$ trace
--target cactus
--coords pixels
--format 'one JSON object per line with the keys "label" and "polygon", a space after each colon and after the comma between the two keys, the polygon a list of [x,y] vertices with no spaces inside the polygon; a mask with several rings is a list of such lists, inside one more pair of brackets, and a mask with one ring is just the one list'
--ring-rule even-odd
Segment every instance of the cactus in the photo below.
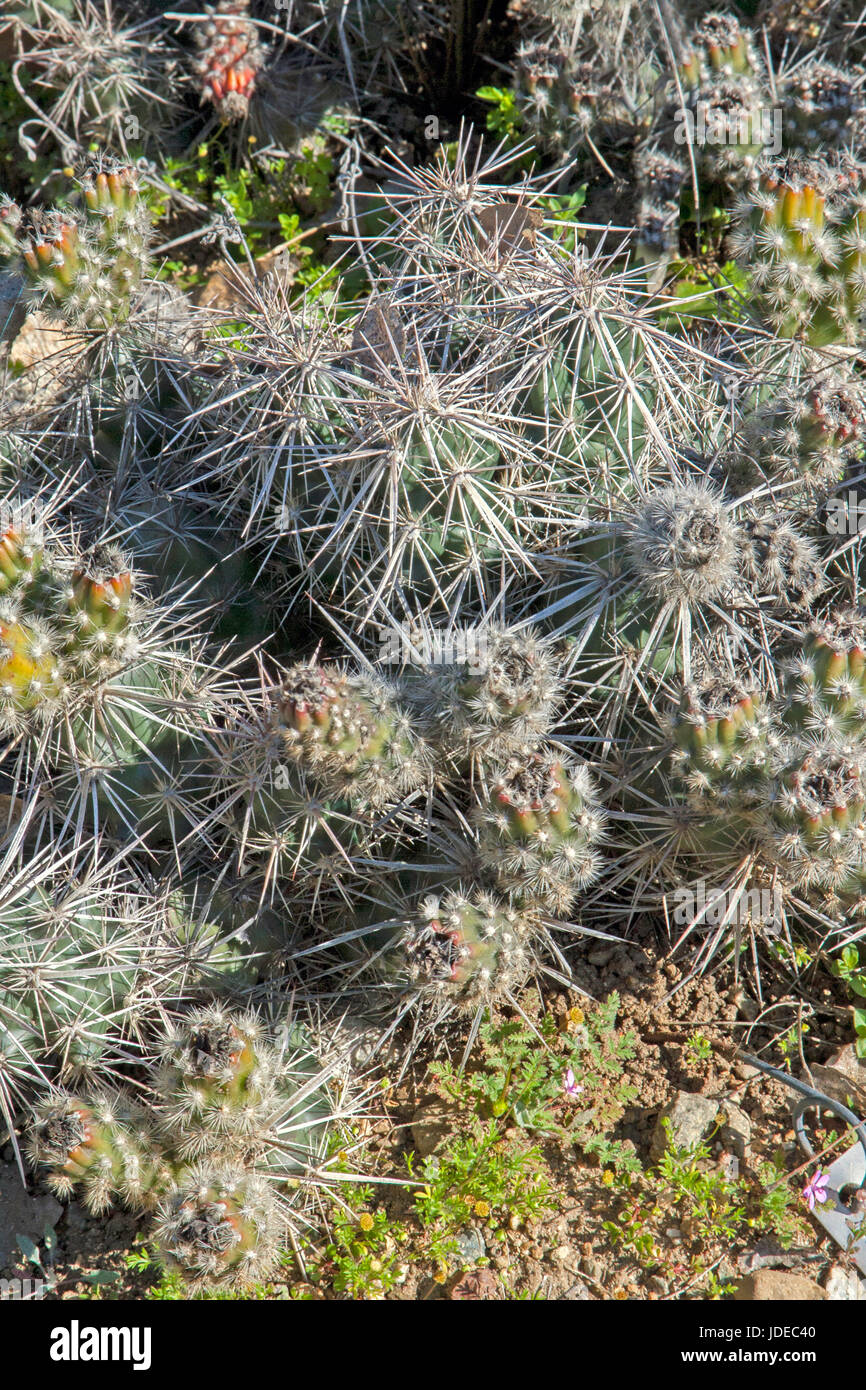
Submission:
{"label": "cactus", "polygon": [[814,348],[855,345],[860,337],[860,320],[866,288],[864,269],[866,212],[861,171],[856,163],[841,159],[832,165],[826,161],[788,159],[781,163],[768,163],[761,168],[756,189],[743,195],[739,204],[739,223],[733,242],[738,258],[749,271],[757,302],[763,315],[780,338],[796,338]]}
{"label": "cactus", "polygon": [[[660,884],[674,883],[690,863],[695,874],[711,876],[736,922],[735,898],[751,899],[753,889],[768,889],[773,902],[768,918],[835,920],[838,932],[863,914],[866,862],[863,851],[866,799],[864,731],[866,727],[866,629],[862,613],[841,609],[804,632],[801,651],[784,662],[782,690],[771,694],[740,673],[720,669],[684,689],[671,720],[674,781],[663,788],[669,804],[658,823],[666,825],[665,865],[658,864]],[[635,872],[645,872],[647,845],[635,850]],[[764,908],[753,911],[753,920],[760,926]],[[661,783],[653,788],[654,798],[661,794]]]}
{"label": "cactus", "polygon": [[326,314],[316,320],[290,316],[278,297],[262,291],[254,334],[197,418],[211,434],[210,445],[194,453],[187,486],[216,493],[224,515],[273,560],[294,603],[310,594],[368,623],[377,608],[406,608],[409,593],[415,606],[441,621],[456,600],[492,607],[504,571],[528,586],[572,522],[574,511],[561,504],[568,493],[602,497],[606,487],[646,479],[652,465],[648,441],[662,442],[671,418],[682,413],[683,393],[672,391],[671,380],[704,372],[701,356],[657,331],[644,312],[643,289],[601,252],[577,264],[540,230],[540,212],[525,200],[512,203],[470,171],[468,151],[460,150],[455,170],[442,163],[433,179],[401,172],[382,226],[363,253],[387,275],[342,331]]}
{"label": "cactus", "polygon": [[821,148],[834,149],[851,143],[860,130],[866,106],[857,88],[855,74],[822,61],[812,61],[801,65],[779,82],[779,97],[786,114],[785,145],[789,149],[811,154]]}
{"label": "cactus", "polygon": [[217,0],[217,4],[205,6],[206,21],[196,24],[193,33],[197,54],[193,64],[193,71],[200,89],[202,104],[211,102],[220,120],[231,123],[246,119],[259,72],[265,63],[266,53],[259,40],[257,27],[250,18],[249,0]]}
{"label": "cactus", "polygon": [[[195,730],[202,730],[208,678],[193,645],[173,636],[159,609],[140,596],[137,577],[124,556],[114,548],[97,546],[77,553],[70,542],[47,536],[35,578],[28,566],[8,585],[1,601],[0,713],[7,729],[18,737],[4,752],[26,804],[25,816],[51,826],[53,836],[80,839],[87,828],[98,830],[104,823],[135,837],[144,828],[179,840],[190,822],[176,782],[184,758],[195,763]],[[15,571],[14,540],[7,531],[7,571]]]}
{"label": "cactus", "polygon": [[156,894],[145,894],[130,875],[109,862],[98,868],[58,858],[49,848],[27,856],[20,866],[5,865],[2,882],[4,934],[0,955],[0,1084],[13,1091],[42,1086],[53,1068],[62,1079],[105,1077],[122,1057],[128,1057],[162,999],[179,996],[195,974],[175,944],[165,905]]}
{"label": "cactus", "polygon": [[640,191],[641,201],[636,221],[637,233],[637,257],[644,263],[665,265],[679,250],[680,194],[686,179],[686,169],[680,160],[669,156],[659,149],[642,149],[636,153],[634,161],[634,175]]}
{"label": "cactus", "polygon": [[153,1235],[161,1259],[169,1270],[178,1270],[193,1288],[220,1285],[242,1288],[261,1280],[273,1271],[279,1254],[283,1225],[277,1200],[265,1181],[243,1171],[201,1163],[187,1171],[174,1192],[163,1200],[157,1212]]}
{"label": "cactus", "polygon": [[80,1095],[58,1092],[36,1108],[29,1130],[28,1154],[35,1167],[48,1170],[48,1184],[63,1199],[79,1193],[89,1210],[99,1213],[117,1204],[154,1214],[154,1239],[166,1267],[179,1269],[193,1284],[226,1282],[241,1287],[267,1272],[292,1229],[289,1204],[280,1196],[280,1187],[300,1191],[324,1152],[336,1107],[329,1093],[330,1070],[321,1066],[305,1032],[289,1021],[278,1035],[265,1028],[258,1017],[208,1005],[173,1020],[159,1040],[147,1079],[156,1103],[148,1106],[119,1091]]}
{"label": "cactus", "polygon": [[[19,59],[12,71],[16,89],[33,114],[20,128],[20,141],[29,154],[42,153],[49,139],[57,144],[64,163],[72,163],[95,146],[116,150],[128,161],[145,147],[149,152],[170,147],[182,114],[182,86],[177,49],[156,17],[142,16],[139,7],[133,6],[124,14],[124,7],[108,0],[62,0],[49,6],[36,6],[34,15],[23,22],[17,47]],[[35,78],[33,88],[19,76],[19,67]],[[37,90],[43,102],[33,100]]]}
{"label": "cactus", "polygon": [[147,1140],[147,1124],[144,1110],[137,1111],[117,1093],[97,1092],[88,1103],[70,1094],[56,1094],[36,1108],[29,1132],[27,1153],[34,1166],[48,1168],[47,1184],[58,1197],[68,1200],[73,1193],[79,1194],[87,1210],[98,1215],[119,1201],[135,1210],[147,1207],[152,1193],[166,1180],[154,1163]]}
{"label": "cactus", "polygon": [[481,860],[514,902],[563,915],[570,909],[580,891],[596,878],[600,869],[599,843],[605,824],[591,776],[584,766],[565,763],[545,752],[528,749],[510,761],[491,789],[487,804],[479,809]]}
{"label": "cactus", "polygon": [[706,484],[688,483],[683,486],[663,489],[651,494],[630,520],[627,541],[630,557],[641,586],[656,598],[691,603],[717,598],[732,589],[742,562],[742,535],[723,500]]}
{"label": "cactus", "polygon": [[807,492],[822,491],[842,481],[849,467],[861,457],[863,449],[864,400],[862,387],[854,374],[825,367],[816,378],[788,386],[757,406],[744,420],[740,438],[728,462],[728,473],[741,487],[753,486],[760,476],[779,484],[798,483]]}
{"label": "cactus", "polygon": [[436,636],[442,639],[441,661],[411,667],[402,674],[401,686],[437,754],[444,754],[457,772],[474,774],[485,767],[500,765],[520,748],[549,734],[563,686],[562,657],[553,644],[531,629],[513,629],[491,622],[470,631],[442,634],[415,628],[401,634],[408,645],[416,642],[418,654],[433,656]]}
{"label": "cactus", "polygon": [[135,170],[110,159],[85,170],[80,182],[83,210],[38,213],[28,222],[16,204],[5,198],[0,203],[0,251],[29,283],[38,302],[55,309],[76,329],[103,330],[124,322],[130,315],[131,301],[139,289],[147,267],[150,223]]}
{"label": "cactus", "polygon": [[400,965],[418,995],[421,1006],[433,1007],[440,1012],[447,1007],[470,1012],[510,998],[530,972],[532,920],[520,911],[499,902],[486,893],[465,894],[451,891],[425,899],[414,918],[407,922],[399,945]]}
{"label": "cactus", "polygon": [[275,715],[287,754],[298,761],[334,795],[351,794],[378,808],[425,784],[430,758],[384,681],[349,676],[335,668],[297,666],[288,671],[279,693]]}

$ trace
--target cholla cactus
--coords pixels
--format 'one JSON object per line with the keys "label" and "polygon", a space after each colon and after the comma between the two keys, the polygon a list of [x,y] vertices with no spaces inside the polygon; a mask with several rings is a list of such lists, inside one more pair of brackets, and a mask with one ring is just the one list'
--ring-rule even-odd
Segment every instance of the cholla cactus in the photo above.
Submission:
{"label": "cholla cactus", "polygon": [[645,277],[619,270],[603,252],[578,260],[544,233],[542,212],[525,195],[515,201],[483,177],[496,169],[474,169],[463,141],[454,170],[442,159],[432,169],[396,170],[383,225],[362,248],[368,263],[381,267],[382,281],[347,325],[295,315],[278,288],[257,290],[253,334],[226,373],[224,346],[212,405],[195,417],[213,432],[208,448],[193,451],[189,489],[207,486],[226,515],[279,566],[294,602],[312,594],[366,624],[379,609],[404,612],[411,602],[440,623],[457,601],[494,610],[504,573],[528,588],[574,524],[574,509],[561,503],[570,494],[602,499],[609,488],[632,487],[670,454],[668,422],[682,418],[684,395],[671,386],[706,370],[695,350],[658,331],[644,311]]}
{"label": "cholla cactus", "polygon": [[130,167],[105,159],[101,165],[86,170],[80,181],[84,210],[37,213],[28,221],[17,206],[6,198],[0,204],[0,251],[27,280],[39,302],[59,312],[73,328],[100,331],[124,322],[147,267],[150,221],[136,172]]}
{"label": "cholla cactus", "polygon": [[134,1210],[146,1207],[154,1191],[165,1185],[166,1175],[154,1161],[152,1144],[148,1139],[146,1114],[117,1093],[98,1092],[86,1103],[74,1095],[59,1093],[37,1106],[29,1131],[27,1153],[35,1167],[48,1168],[47,1183],[61,1200],[78,1194],[87,1210],[97,1215],[119,1201]]}
{"label": "cholla cactus", "polygon": [[762,476],[770,482],[782,484],[799,483],[808,492],[822,491],[842,481],[848,468],[863,455],[866,406],[862,385],[853,373],[825,368],[814,378],[791,384],[757,407],[743,422],[740,439],[730,458],[728,472],[746,488]]}
{"label": "cholla cactus", "polygon": [[509,999],[530,974],[533,922],[528,915],[483,892],[466,893],[452,891],[425,899],[414,918],[406,924],[399,946],[400,966],[417,992],[421,1007],[472,1012]]}
{"label": "cholla cactus", "polygon": [[258,75],[265,63],[266,52],[259,40],[257,27],[250,17],[249,0],[217,0],[217,4],[205,6],[206,20],[194,26],[193,35],[198,54],[193,64],[193,71],[201,92],[201,103],[211,102],[220,120],[231,123],[246,119]]}
{"label": "cholla cactus", "polygon": [[599,846],[605,823],[591,776],[585,766],[567,764],[549,753],[528,749],[508,763],[501,777],[493,784],[487,804],[478,810],[481,836],[478,857],[515,903],[561,914],[567,912],[581,891],[597,877],[600,867]]}
{"label": "cholla cactus", "polygon": [[380,679],[348,675],[337,668],[306,665],[289,669],[279,692],[275,714],[287,753],[313,775],[334,795],[349,793],[362,802],[379,808],[424,785],[430,764],[430,756],[397,702],[395,693]]}
{"label": "cholla cactus", "polygon": [[162,1201],[157,1213],[153,1235],[160,1257],[168,1269],[177,1269],[193,1288],[219,1284],[242,1288],[266,1277],[275,1268],[285,1230],[277,1198],[264,1180],[241,1170],[204,1163],[193,1167],[183,1176],[176,1190]]}
{"label": "cholla cactus", "polygon": [[842,158],[834,164],[823,161],[789,159],[780,163],[766,163],[761,169],[756,190],[744,194],[739,203],[739,225],[732,243],[739,259],[750,272],[756,299],[767,322],[781,338],[796,338],[813,347],[850,346],[859,341],[866,284],[863,261],[866,254],[866,198],[860,165]]}
{"label": "cholla cactus", "polygon": [[719,598],[733,587],[742,563],[743,545],[741,531],[722,498],[707,483],[687,483],[649,494],[629,522],[627,542],[632,565],[641,585],[658,599],[691,603]]}

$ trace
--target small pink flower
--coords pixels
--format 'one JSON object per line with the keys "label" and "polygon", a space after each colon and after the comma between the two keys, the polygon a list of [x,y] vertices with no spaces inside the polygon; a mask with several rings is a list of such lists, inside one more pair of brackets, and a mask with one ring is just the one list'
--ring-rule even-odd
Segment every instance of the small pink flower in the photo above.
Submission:
{"label": "small pink flower", "polygon": [[573,1070],[570,1066],[565,1072],[564,1081],[564,1087],[566,1095],[570,1098],[574,1098],[583,1092],[584,1087],[577,1083]]}
{"label": "small pink flower", "polygon": [[828,1200],[828,1189],[829,1178],[818,1170],[806,1184],[803,1189],[802,1196],[806,1201],[810,1212],[814,1211],[816,1202],[822,1204]]}

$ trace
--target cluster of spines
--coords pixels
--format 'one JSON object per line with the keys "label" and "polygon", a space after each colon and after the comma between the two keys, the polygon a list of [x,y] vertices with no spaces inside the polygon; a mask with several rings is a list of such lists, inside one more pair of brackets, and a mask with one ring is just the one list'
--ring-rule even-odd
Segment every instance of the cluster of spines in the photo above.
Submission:
{"label": "cluster of spines", "polygon": [[548,37],[523,43],[519,51],[517,61],[517,103],[526,126],[551,148],[568,148],[572,143],[576,144],[616,107],[613,85],[599,75],[598,65],[578,58],[566,40],[555,32]]}
{"label": "cluster of spines", "polygon": [[708,864],[715,852],[718,872],[732,871],[751,848],[754,878],[774,882],[779,892],[795,899],[804,894],[824,911],[860,910],[866,883],[866,638],[862,613],[843,610],[814,625],[798,656],[785,663],[783,690],[772,698],[739,677],[720,673],[698,686],[686,687],[671,725],[675,743],[674,768],[701,823],[700,842]]}
{"label": "cluster of spines", "polygon": [[464,659],[406,671],[401,684],[411,705],[417,708],[428,742],[458,770],[503,764],[512,753],[549,733],[563,688],[561,654],[554,643],[530,629],[512,629],[500,624],[489,623],[469,634],[456,634],[476,649]]}
{"label": "cluster of spines", "polygon": [[625,524],[628,554],[639,584],[657,598],[690,604],[718,598],[732,589],[742,566],[743,539],[741,529],[722,495],[705,481],[686,481],[651,492],[637,507]]}
{"label": "cluster of spines", "polygon": [[862,386],[853,374],[838,368],[822,371],[817,379],[786,387],[758,407],[744,420],[740,440],[730,465],[734,476],[748,486],[762,476],[770,483],[801,483],[806,490],[823,490],[842,481],[848,468],[863,454],[866,407]]}
{"label": "cluster of spines", "polygon": [[486,803],[479,809],[479,859],[513,902],[556,914],[568,913],[581,891],[597,877],[600,869],[599,845],[606,823],[592,778],[586,766],[564,760],[549,750],[527,749],[510,760],[492,786]]}
{"label": "cluster of spines", "polygon": [[295,666],[287,674],[276,699],[274,716],[287,753],[335,794],[348,792],[374,806],[382,806],[423,785],[429,768],[429,755],[400,706],[396,694],[384,681],[372,676],[350,675],[336,668],[311,664]]}
{"label": "cluster of spines", "polygon": [[47,1170],[47,1183],[57,1196],[67,1199],[75,1192],[89,1212],[100,1215],[118,1201],[135,1210],[146,1208],[154,1191],[166,1180],[148,1142],[146,1112],[118,1093],[98,1092],[86,1100],[61,1092],[38,1104],[28,1134],[28,1155],[35,1166]]}
{"label": "cluster of spines", "polygon": [[491,895],[478,890],[466,893],[451,890],[442,895],[427,897],[402,931],[399,944],[401,966],[421,1005],[449,1005],[461,1011],[473,1011],[507,999],[525,980],[530,971],[532,924],[525,913]]}
{"label": "cluster of spines", "polygon": [[151,220],[141,193],[138,175],[132,167],[106,160],[100,166],[87,169],[81,179],[83,209],[37,213],[27,220],[19,207],[6,198],[0,202],[0,255],[12,260],[43,304],[59,312],[73,327],[89,330],[104,330],[126,321],[147,267]]}

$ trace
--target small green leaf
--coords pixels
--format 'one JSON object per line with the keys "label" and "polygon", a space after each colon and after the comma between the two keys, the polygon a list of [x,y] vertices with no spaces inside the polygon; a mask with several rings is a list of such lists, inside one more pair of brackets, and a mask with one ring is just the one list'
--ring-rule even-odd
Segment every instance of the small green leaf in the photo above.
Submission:
{"label": "small green leaf", "polygon": [[21,1252],[29,1262],[40,1268],[42,1263],[40,1253],[38,1248],[30,1238],[20,1235],[16,1235],[16,1242]]}

